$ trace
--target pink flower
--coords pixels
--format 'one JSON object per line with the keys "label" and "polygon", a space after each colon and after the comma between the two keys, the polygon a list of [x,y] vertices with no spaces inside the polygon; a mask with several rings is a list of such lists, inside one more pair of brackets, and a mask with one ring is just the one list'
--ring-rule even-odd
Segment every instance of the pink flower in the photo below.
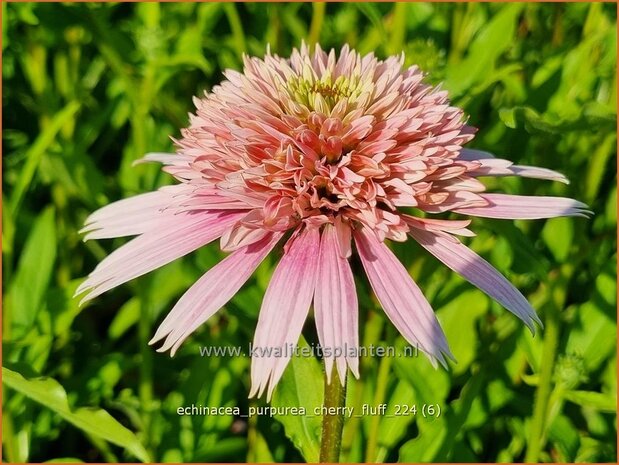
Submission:
{"label": "pink flower", "polygon": [[[518,176],[568,182],[563,175],[547,169],[515,165],[486,153],[461,147],[473,138],[475,129],[465,124],[462,110],[449,105],[447,93],[422,82],[423,75],[416,66],[403,70],[403,56],[379,60],[371,54],[362,56],[344,45],[339,55],[318,48],[311,54],[304,45],[286,60],[268,52],[264,59],[244,57],[244,73],[227,70],[226,80],[196,102],[197,111],[177,143],[177,154],[148,154],[144,160],[160,162],[180,183],[111,204],[90,215],[85,224],[86,239],[138,236],[103,259],[77,291],[86,301],[220,238],[221,249],[231,253],[194,283],[162,322],[151,342],[164,341],[158,350],[175,352],[187,337],[230,300],[278,243],[285,242],[283,255],[266,290],[255,333],[254,347],[281,348],[297,343],[312,302],[321,346],[333,349],[325,361],[328,375],[335,364],[342,383],[348,367],[358,377],[358,359],[347,351],[339,357],[332,353],[336,347],[358,347],[358,304],[350,260],[354,246],[373,289],[386,314],[407,341],[422,350],[434,364],[453,357],[431,306],[384,240],[405,241],[409,235],[440,260],[520,318],[532,330],[539,319],[523,295],[480,256],[461,243],[457,236],[474,236],[468,228],[471,220],[451,220],[414,216],[417,210],[431,215],[446,212],[491,218],[530,219],[587,215],[586,206],[575,200],[557,197],[530,197],[489,193],[477,178],[485,176]],[[290,358],[263,356],[252,359],[252,395],[271,394]]]}

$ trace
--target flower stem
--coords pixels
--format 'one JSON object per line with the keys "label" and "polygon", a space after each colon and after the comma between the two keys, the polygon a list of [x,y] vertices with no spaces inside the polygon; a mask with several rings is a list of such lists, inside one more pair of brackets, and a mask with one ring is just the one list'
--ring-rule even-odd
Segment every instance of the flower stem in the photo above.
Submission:
{"label": "flower stem", "polygon": [[[140,291],[140,318],[138,322],[138,328],[140,348],[140,375],[138,393],[142,410],[143,442],[146,448],[150,452],[150,443],[152,420],[153,390],[153,358],[151,350],[148,343],[150,337],[151,321],[149,302],[146,291]],[[145,286],[145,290],[151,286]]]}
{"label": "flower stem", "polygon": [[320,38],[320,34],[322,27],[324,19],[326,7],[326,2],[312,2],[313,11],[308,38],[308,44],[313,51],[316,44],[317,44]]}
{"label": "flower stem", "polygon": [[[383,357],[380,361],[377,378],[377,384],[375,390],[374,401],[374,405],[377,406],[383,403],[385,398],[388,385],[391,363],[391,359],[388,357]],[[378,438],[381,417],[375,414],[371,419],[366,450],[366,462],[377,462]]]}
{"label": "flower stem", "polygon": [[548,410],[548,404],[551,392],[555,358],[559,337],[559,330],[556,311],[550,303],[545,323],[543,351],[541,363],[539,383],[535,396],[533,416],[530,431],[530,436],[525,458],[526,463],[537,463],[542,449],[545,433]]}
{"label": "flower stem", "polygon": [[542,358],[540,368],[539,383],[536,390],[529,442],[525,456],[525,463],[537,463],[545,442],[546,430],[549,412],[549,403],[553,386],[554,367],[559,346],[561,317],[560,310],[565,304],[569,280],[573,272],[573,266],[565,264],[553,278],[554,286],[549,289],[549,301],[545,308],[546,312]]}
{"label": "flower stem", "polygon": [[247,51],[246,46],[246,40],[241,19],[234,3],[224,3],[224,11],[227,17],[232,33],[235,48],[239,56],[240,56]]}
{"label": "flower stem", "polygon": [[336,372],[335,367],[333,369],[330,384],[327,380],[327,376],[325,371],[324,388],[324,406],[328,409],[336,408],[334,415],[324,414],[322,422],[322,433],[320,453],[320,463],[339,463],[344,421],[343,407],[345,406],[346,398],[346,385],[341,384]]}

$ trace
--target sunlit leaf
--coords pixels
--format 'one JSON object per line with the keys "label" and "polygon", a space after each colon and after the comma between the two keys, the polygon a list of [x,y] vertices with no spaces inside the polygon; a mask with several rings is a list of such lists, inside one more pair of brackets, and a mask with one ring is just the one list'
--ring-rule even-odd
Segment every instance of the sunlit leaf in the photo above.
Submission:
{"label": "sunlit leaf", "polygon": [[63,387],[55,379],[43,377],[26,379],[21,374],[2,366],[2,380],[5,385],[47,408],[53,411],[67,421],[86,433],[108,441],[125,449],[135,457],[144,462],[151,461],[148,454],[133,432],[124,427],[105,410],[85,407],[73,409],[69,406],[67,395]]}

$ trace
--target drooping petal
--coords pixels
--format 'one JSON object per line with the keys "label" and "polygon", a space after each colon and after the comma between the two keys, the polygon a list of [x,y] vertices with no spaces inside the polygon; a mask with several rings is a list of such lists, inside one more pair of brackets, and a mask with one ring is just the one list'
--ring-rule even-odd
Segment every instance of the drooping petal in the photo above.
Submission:
{"label": "drooping petal", "polygon": [[412,228],[408,233],[421,245],[448,267],[460,275],[498,302],[524,322],[534,334],[535,330],[534,323],[542,324],[534,310],[526,299],[508,280],[485,260],[465,245],[428,231]]}
{"label": "drooping petal", "polygon": [[445,232],[450,234],[471,237],[476,234],[466,227],[471,223],[471,220],[447,220],[424,218],[420,218],[408,215],[402,215],[403,220],[411,227],[437,232]]}
{"label": "drooping petal", "polygon": [[563,174],[549,169],[523,165],[514,165],[511,161],[494,157],[493,155],[487,152],[471,149],[462,149],[458,158],[468,161],[478,161],[481,165],[479,168],[468,173],[469,175],[478,176],[516,176],[556,181],[569,184],[569,180]]}
{"label": "drooping petal", "polygon": [[507,219],[540,219],[566,216],[587,217],[591,213],[586,204],[569,198],[542,196],[525,196],[502,194],[479,194],[490,204],[482,207],[473,207],[457,208],[452,211],[467,215],[490,218]]}
{"label": "drooping petal", "polygon": [[320,241],[320,236],[317,228],[308,228],[296,236],[277,266],[265,294],[260,312],[253,343],[251,372],[252,386],[250,397],[259,396],[267,389],[267,400],[269,400],[276,385],[289,361],[301,333],[302,328],[308,314],[314,291],[317,276]]}
{"label": "drooping petal", "polygon": [[481,159],[493,159],[496,157],[492,153],[475,149],[463,148],[458,155],[458,159],[468,161],[477,161]]}
{"label": "drooping petal", "polygon": [[565,184],[569,184],[569,180],[563,174],[556,171],[545,168],[523,165],[513,165],[510,169],[514,175],[522,177],[555,181],[561,182]]}
{"label": "drooping petal", "polygon": [[187,337],[221,308],[235,295],[281,238],[284,233],[271,233],[261,240],[243,248],[238,249],[212,268],[197,281],[180,299],[161,324],[149,344],[153,344],[166,337],[164,344],[157,350],[162,353],[170,348],[172,356]]}
{"label": "drooping petal", "polygon": [[181,154],[172,153],[153,152],[145,154],[143,158],[136,160],[133,164],[134,166],[139,164],[151,162],[157,162],[166,165],[175,165],[186,164],[192,161],[193,157]]}
{"label": "drooping petal", "polygon": [[387,315],[406,340],[427,354],[433,364],[439,363],[446,365],[445,356],[453,358],[447,344],[446,338],[430,305],[403,265],[384,243],[379,241],[366,227],[354,232],[355,242],[363,265],[371,285],[378,299]]}
{"label": "drooping petal", "polygon": [[161,222],[164,215],[164,211],[172,202],[175,193],[181,193],[187,186],[177,185],[170,189],[160,190],[139,195],[114,202],[94,212],[86,219],[84,228],[79,233],[87,233],[83,240],[122,237],[141,234],[152,230]]}
{"label": "drooping petal", "polygon": [[359,343],[358,338],[358,304],[353,275],[348,260],[341,255],[338,241],[336,227],[327,224],[322,232],[318,276],[314,296],[314,307],[316,324],[320,345],[325,350],[324,355],[326,374],[330,384],[333,364],[335,360],[341,384],[345,384],[347,364],[355,376],[358,377],[358,357],[352,355],[357,351]]}
{"label": "drooping petal", "polygon": [[83,283],[77,288],[76,295],[90,291],[82,300],[82,302],[89,300],[115,287],[164,265],[220,237],[224,231],[240,219],[246,213],[240,212],[200,212],[195,214],[189,213],[175,215],[171,220],[157,230],[146,233],[132,240],[113,252],[101,262]]}

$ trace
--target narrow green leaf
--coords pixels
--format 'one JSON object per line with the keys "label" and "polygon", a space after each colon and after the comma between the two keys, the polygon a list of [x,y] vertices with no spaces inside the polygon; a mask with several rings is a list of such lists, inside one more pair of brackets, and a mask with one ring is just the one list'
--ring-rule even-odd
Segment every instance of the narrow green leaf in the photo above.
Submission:
{"label": "narrow green leaf", "polygon": [[368,18],[379,33],[381,38],[383,38],[383,42],[387,36],[384,26],[381,14],[375,3],[366,2],[352,3],[357,6],[362,13]]}
{"label": "narrow green leaf", "polygon": [[105,440],[123,448],[143,462],[150,462],[150,457],[134,433],[126,428],[103,409],[82,407],[74,410],[69,406],[67,395],[63,387],[55,379],[44,377],[27,379],[18,372],[2,367],[2,380],[5,385],[56,413],[85,433]]}
{"label": "narrow green leaf", "polygon": [[11,210],[14,216],[18,210],[24,195],[31,183],[37,168],[44,154],[54,141],[57,134],[64,125],[73,118],[80,107],[80,102],[73,101],[69,103],[60,111],[55,115],[49,124],[39,135],[26,154],[26,163],[21,172],[18,180],[11,197]]}
{"label": "narrow green leaf", "polygon": [[567,259],[571,248],[573,237],[573,218],[561,217],[549,219],[544,226],[542,233],[544,241],[558,262],[562,263]]}
{"label": "narrow green leaf", "polygon": [[389,450],[399,442],[403,438],[410,423],[415,420],[415,415],[413,415],[409,408],[414,404],[414,393],[410,384],[404,381],[399,381],[387,402],[386,416],[380,420],[380,426],[378,434],[378,448],[377,457],[379,462],[383,462],[385,459]]}
{"label": "narrow green leaf", "polygon": [[488,298],[479,291],[472,289],[461,294],[439,310],[437,312],[450,345],[451,350],[456,355],[458,362],[453,367],[453,372],[457,375],[465,372],[473,361],[479,348],[479,342],[477,337],[476,324],[477,320],[488,310]]}
{"label": "narrow green leaf", "polygon": [[555,446],[561,455],[558,461],[565,462],[574,462],[580,443],[579,437],[574,426],[566,416],[560,415],[551,424],[548,431],[549,440],[554,443]]}
{"label": "narrow green leaf", "polygon": [[[314,409],[323,405],[323,372],[317,360],[312,357],[305,357],[300,355],[293,357],[275,391],[272,403],[273,407],[304,407],[307,415],[276,415],[277,420],[284,426],[286,434],[308,462],[318,462],[321,431],[321,416],[314,416]],[[302,335],[299,344],[299,348],[309,347]]]}
{"label": "narrow green leaf", "polygon": [[593,408],[593,409],[611,413],[617,411],[617,400],[615,395],[589,391],[568,391],[564,393],[563,397],[567,400],[583,407],[584,408]]}
{"label": "narrow green leaf", "polygon": [[41,306],[50,281],[56,257],[56,234],[54,209],[50,205],[37,219],[27,239],[21,255],[16,273],[8,294],[10,315],[13,333],[11,337],[16,338],[23,336],[34,323]]}
{"label": "narrow green leaf", "polygon": [[522,4],[513,3],[501,9],[478,33],[470,46],[466,58],[454,66],[447,68],[446,88],[450,90],[453,96],[461,95],[472,86],[485,80],[489,72],[495,70],[495,61],[512,46],[517,24],[517,19],[523,7]]}

